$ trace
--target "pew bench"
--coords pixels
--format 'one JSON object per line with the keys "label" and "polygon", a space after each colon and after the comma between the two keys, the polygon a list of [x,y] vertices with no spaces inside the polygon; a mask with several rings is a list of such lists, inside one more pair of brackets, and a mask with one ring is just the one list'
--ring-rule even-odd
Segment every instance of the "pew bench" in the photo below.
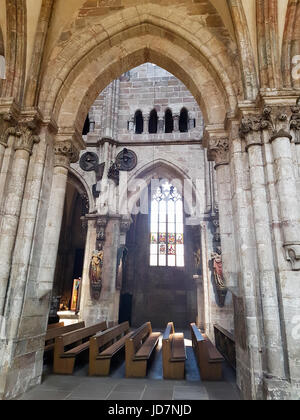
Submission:
{"label": "pew bench", "polygon": [[59,322],[54,324],[50,324],[47,326],[47,330],[49,330],[62,327],[64,326],[64,322]]}
{"label": "pew bench", "polygon": [[45,346],[44,351],[46,352],[54,349],[54,342],[55,338],[59,336],[85,327],[85,323],[83,322],[78,322],[80,323],[73,324],[66,326],[65,327],[63,322],[62,324],[64,325],[56,328],[52,328],[48,329],[45,338]]}
{"label": "pew bench", "polygon": [[100,332],[106,330],[107,326],[106,322],[102,322],[95,325],[71,332],[58,336],[55,340],[54,355],[53,372],[56,374],[71,374],[73,373],[76,357],[83,352],[89,349],[90,338]]}
{"label": "pew bench", "polygon": [[162,345],[163,367],[163,375],[165,379],[174,379],[183,380],[185,376],[185,368],[186,354],[184,340],[184,333],[175,333],[174,324],[171,322],[169,322],[163,336]]}
{"label": "pew bench", "polygon": [[152,330],[151,323],[147,322],[135,331],[130,337],[126,339],[125,346],[125,356],[126,378],[139,378],[146,377],[148,360],[149,361],[152,354],[158,343],[161,333],[153,333]]}
{"label": "pew bench", "polygon": [[102,332],[90,338],[89,355],[89,376],[108,376],[110,372],[110,368],[112,357],[118,354],[125,346],[126,339],[127,339],[133,334],[130,331],[129,322],[124,322],[124,323],[117,325]]}
{"label": "pew bench", "polygon": [[222,363],[224,362],[224,358],[222,356],[209,339],[208,337],[202,334],[195,324],[191,324],[191,331],[193,347],[197,360],[202,380],[213,381],[220,381],[222,378]]}

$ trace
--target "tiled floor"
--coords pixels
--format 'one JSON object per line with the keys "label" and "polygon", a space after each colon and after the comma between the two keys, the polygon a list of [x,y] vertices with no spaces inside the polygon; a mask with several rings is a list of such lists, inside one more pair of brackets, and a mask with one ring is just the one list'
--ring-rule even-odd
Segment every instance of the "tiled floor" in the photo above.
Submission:
{"label": "tiled floor", "polygon": [[146,379],[124,379],[125,372],[124,356],[113,363],[110,377],[89,377],[87,363],[77,364],[73,376],[59,375],[53,375],[46,366],[42,384],[34,388],[22,396],[21,400],[120,400],[153,400],[157,401],[168,400],[240,400],[239,393],[235,383],[234,372],[225,362],[223,368],[223,382],[205,382],[201,381],[195,357],[192,349],[190,340],[186,340],[187,357],[186,368],[186,381],[180,381],[162,380],[162,364],[161,341],[158,347]]}

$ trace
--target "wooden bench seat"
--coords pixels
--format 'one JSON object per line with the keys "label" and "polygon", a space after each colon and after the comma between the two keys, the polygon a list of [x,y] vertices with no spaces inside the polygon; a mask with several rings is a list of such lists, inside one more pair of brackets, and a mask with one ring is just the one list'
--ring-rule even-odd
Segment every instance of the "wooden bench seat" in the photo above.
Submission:
{"label": "wooden bench seat", "polygon": [[45,338],[45,346],[44,351],[47,352],[54,349],[54,342],[55,338],[59,336],[85,327],[85,323],[84,322],[81,322],[73,324],[66,326],[61,326],[56,328],[52,328],[48,329]]}
{"label": "wooden bench seat", "polygon": [[90,338],[89,368],[89,376],[105,376],[109,375],[110,370],[111,358],[121,351],[125,346],[126,339],[130,337],[132,333],[130,331],[129,322],[125,322],[115,326],[95,336]]}
{"label": "wooden bench seat", "polygon": [[58,322],[60,323],[50,324],[47,326],[47,330],[49,330],[57,328],[62,327],[64,326],[64,322]]}
{"label": "wooden bench seat", "polygon": [[152,323],[148,322],[144,324],[126,340],[125,345],[126,376],[127,378],[134,377],[136,378],[145,377],[147,372],[147,364],[152,354],[158,343],[161,333],[153,333],[152,330],[151,324]]}
{"label": "wooden bench seat", "polygon": [[180,380],[184,379],[185,375],[185,368],[186,354],[184,340],[184,333],[175,333],[174,324],[171,322],[168,324],[163,336],[162,344],[163,362],[163,374],[165,379],[176,379]]}
{"label": "wooden bench seat", "polygon": [[[73,372],[76,357],[84,351],[89,349],[89,338],[104,330],[106,330],[107,326],[106,322],[102,322],[92,326],[88,327],[61,335],[55,338],[54,357],[53,372],[56,374],[72,374]],[[72,346],[72,348],[68,347]]]}
{"label": "wooden bench seat", "polygon": [[207,336],[201,333],[195,324],[191,324],[191,331],[193,347],[197,360],[202,380],[213,381],[218,381],[222,379],[222,364],[224,360],[222,356],[212,343]]}

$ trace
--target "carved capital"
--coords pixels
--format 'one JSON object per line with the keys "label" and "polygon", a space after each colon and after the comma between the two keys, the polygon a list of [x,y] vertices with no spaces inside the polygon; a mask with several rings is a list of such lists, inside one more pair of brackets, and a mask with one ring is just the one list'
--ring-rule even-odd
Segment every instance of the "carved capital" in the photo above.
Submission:
{"label": "carved capital", "polygon": [[292,141],[293,138],[291,134],[292,130],[295,134],[295,142],[300,144],[300,106],[298,104],[294,106],[266,106],[260,114],[247,115],[242,118],[240,128],[240,134],[247,142],[247,149],[253,145],[262,145],[261,132],[267,130],[270,134],[270,140],[272,141],[280,137],[287,137]]}
{"label": "carved capital", "polygon": [[22,121],[18,126],[14,134],[16,137],[15,146],[15,150],[25,150],[31,155],[34,144],[36,144],[40,142],[40,138],[39,137],[36,133],[36,125],[31,121],[26,122]]}
{"label": "carved capital", "polygon": [[78,161],[79,157],[79,152],[75,146],[73,145],[72,141],[66,140],[68,141],[57,141],[54,146],[54,151],[55,157],[54,162],[54,166],[60,166],[69,167],[70,162],[71,163],[75,163]]}
{"label": "carved capital", "polygon": [[223,165],[228,165],[229,163],[229,139],[226,137],[212,137],[209,141],[208,152],[209,160],[214,161],[215,161],[216,165],[215,168],[216,168]]}
{"label": "carved capital", "polygon": [[264,124],[262,122],[262,117],[258,115],[249,115],[247,116],[242,118],[240,126],[240,130],[239,130],[241,138],[245,139],[247,143],[247,145],[246,150],[247,150],[251,147],[256,145],[258,146],[262,146],[262,141],[261,132],[263,128]]}
{"label": "carved capital", "polygon": [[7,113],[5,113],[0,115],[0,144],[5,147],[7,147],[8,139],[10,135],[15,135],[16,131],[15,127],[16,123],[16,121],[11,114]]}

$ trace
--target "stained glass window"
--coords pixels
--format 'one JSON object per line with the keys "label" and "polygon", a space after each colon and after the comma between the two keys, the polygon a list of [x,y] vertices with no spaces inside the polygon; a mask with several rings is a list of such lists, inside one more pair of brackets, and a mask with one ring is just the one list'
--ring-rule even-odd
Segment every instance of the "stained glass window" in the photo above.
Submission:
{"label": "stained glass window", "polygon": [[183,216],[183,203],[182,198],[177,189],[168,182],[165,182],[154,191],[151,202],[151,217],[150,250],[150,266],[184,267],[184,239]]}

